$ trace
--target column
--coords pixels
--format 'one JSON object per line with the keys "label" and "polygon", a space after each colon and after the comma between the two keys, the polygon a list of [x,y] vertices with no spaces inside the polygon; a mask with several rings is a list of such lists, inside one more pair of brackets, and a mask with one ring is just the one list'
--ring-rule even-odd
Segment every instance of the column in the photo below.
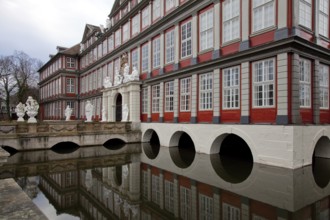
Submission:
{"label": "column", "polygon": [[[105,108],[103,109],[107,112],[108,111],[108,107],[107,102],[108,101],[106,96],[106,92],[103,92],[102,95],[102,105],[101,109]],[[104,121],[104,118],[102,118],[102,121]],[[108,121],[108,117],[106,114],[107,119]]]}
{"label": "column", "polygon": [[152,201],[152,196],[151,198],[152,192],[152,182],[151,169],[149,164],[148,166],[147,171],[148,181],[147,179],[148,183],[147,182],[148,186],[148,196],[147,201]]}
{"label": "column", "polygon": [[315,124],[319,124],[320,122],[320,99],[319,80],[320,68],[320,64],[319,60],[315,60],[314,63],[314,74],[312,73],[313,86],[311,87],[312,89],[312,94],[313,100],[310,101],[312,101],[313,109],[313,121]]}
{"label": "column", "polygon": [[319,10],[320,4],[319,0],[315,0],[315,4],[313,8],[312,6],[312,10],[314,10],[314,13],[312,13],[314,20],[314,30],[315,40],[318,45],[321,45],[321,42],[319,32]]}
{"label": "column", "polygon": [[197,13],[194,13],[192,17],[192,49],[192,56],[191,65],[193,65],[197,64],[198,60],[197,61],[198,51],[198,30]]}
{"label": "column", "polygon": [[197,108],[198,110],[197,103],[197,84],[198,80],[197,79],[198,75],[197,74],[193,74],[195,75],[192,75],[191,84],[191,116],[191,123],[197,123]]}
{"label": "column", "polygon": [[287,52],[282,54],[278,54],[277,57],[277,106],[277,110],[276,123],[280,125],[286,125],[289,123],[288,110],[289,91],[288,90],[288,69],[290,68],[288,65],[288,56]]}
{"label": "column", "polygon": [[292,0],[292,9],[293,7],[292,11],[293,15],[292,16],[292,31],[291,35],[295,35],[298,36],[300,35],[299,24],[299,0]]}
{"label": "column", "polygon": [[160,66],[159,75],[162,75],[164,72],[164,57],[165,53],[164,42],[164,32],[162,32],[160,36]]}
{"label": "column", "polygon": [[148,65],[147,78],[151,78],[152,66],[152,42],[150,39],[148,42]]}
{"label": "column", "polygon": [[159,107],[159,122],[164,122],[164,105],[163,107],[164,103],[163,105],[164,101],[164,82],[161,82],[160,85],[160,92]]}
{"label": "column", "polygon": [[175,48],[174,67],[174,71],[179,69],[180,53],[180,29],[179,24],[176,24],[174,29],[175,39]]}
{"label": "column", "polygon": [[130,199],[133,200],[138,200],[140,196],[140,163],[138,162],[133,163],[129,164],[129,185]]}
{"label": "column", "polygon": [[214,9],[214,26],[213,24],[214,31],[214,49],[212,57],[214,59],[216,59],[220,57],[220,27],[221,25],[219,24],[220,20],[220,0],[215,0]]}
{"label": "column", "polygon": [[292,74],[291,79],[292,83],[291,88],[291,119],[293,124],[300,124],[302,121],[300,113],[300,88],[299,90],[300,84],[300,62],[299,64],[300,59],[298,54],[293,54],[292,59]]}
{"label": "column", "polygon": [[251,102],[249,97],[250,93],[250,89],[249,70],[249,62],[245,62],[241,64],[241,72],[242,70],[241,77],[241,118],[240,123],[243,124],[249,124],[250,122],[250,102]]}
{"label": "column", "polygon": [[216,123],[220,123],[220,69],[214,69],[213,72],[213,109],[213,123],[218,124]]}
{"label": "column", "polygon": [[150,122],[151,122],[151,114],[152,98],[152,94],[151,87],[149,84],[148,89],[148,97],[147,95],[148,99],[148,104],[147,117],[148,117],[147,121]]}
{"label": "column", "polygon": [[164,209],[164,194],[165,196],[164,187],[164,176],[163,172],[165,171],[161,170],[160,171],[159,177],[160,191],[160,205],[159,203],[160,209]]}
{"label": "column", "polygon": [[179,80],[177,77],[174,81],[174,101],[173,99],[174,105],[173,107],[174,121],[172,122],[177,123],[179,122],[179,110],[180,106],[179,99]]}
{"label": "column", "polygon": [[198,202],[197,197],[198,199],[196,182],[197,181],[191,180],[191,196],[192,208],[191,212],[192,210],[191,216],[192,220],[194,220],[198,219],[197,213],[197,209],[198,205],[197,207]]}
{"label": "column", "polygon": [[246,50],[250,48],[249,37],[249,17],[250,12],[249,7],[249,2],[251,1],[242,1],[241,7],[243,8],[241,9],[247,9],[245,10],[240,10],[242,11],[241,16],[242,16],[241,21],[242,19],[241,27],[241,31],[242,31],[241,35],[242,37],[240,45],[240,51],[242,51]]}
{"label": "column", "polygon": [[132,122],[140,122],[140,97],[141,93],[140,88],[140,84],[135,85],[134,83],[134,85],[130,85],[130,101],[129,105],[130,107],[129,112],[130,110],[129,117],[130,115],[129,120]]}
{"label": "column", "polygon": [[[278,7],[278,8],[282,10],[277,10],[278,12],[277,20],[278,26],[278,28],[275,33],[274,40],[279,40],[283,39],[288,38],[289,34],[289,30],[287,25],[288,13],[288,2],[286,1],[277,1]],[[289,19],[291,19],[290,17]]]}
{"label": "column", "polygon": [[179,210],[180,201],[179,194],[179,183],[177,174],[174,174],[174,190],[173,188],[174,192],[174,216],[177,218],[179,218],[180,215]]}

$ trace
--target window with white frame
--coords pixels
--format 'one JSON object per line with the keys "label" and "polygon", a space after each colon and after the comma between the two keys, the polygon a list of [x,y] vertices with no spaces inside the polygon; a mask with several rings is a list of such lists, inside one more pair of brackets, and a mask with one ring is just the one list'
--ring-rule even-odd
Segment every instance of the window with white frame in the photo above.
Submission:
{"label": "window with white frame", "polygon": [[102,57],[102,44],[100,43],[97,48],[98,52],[98,53],[97,57],[98,59]]}
{"label": "window with white frame", "polygon": [[160,188],[160,177],[155,175],[152,175],[152,201],[156,204],[160,205],[160,199],[161,195]]}
{"label": "window with white frame", "polygon": [[140,14],[135,15],[132,19],[132,36],[133,36],[138,33],[140,32]]}
{"label": "window with white frame", "polygon": [[130,31],[129,29],[130,25],[129,27],[129,22],[126,22],[123,26],[123,42],[127,42],[125,41],[129,40],[130,36],[129,30]]}
{"label": "window with white frame", "polygon": [[113,62],[109,62],[111,63],[108,63],[107,74],[108,77],[109,75],[112,83],[113,77]]}
{"label": "window with white frame", "polygon": [[104,40],[102,44],[103,50],[102,48],[103,54],[101,55],[105,55],[106,54],[108,50],[107,45],[107,40]]}
{"label": "window with white frame", "polygon": [[181,25],[181,58],[184,58],[192,55],[192,29],[191,21],[189,21]]}
{"label": "window with white frame", "polygon": [[75,59],[70,57],[67,57],[66,60],[66,67],[69,68],[75,68]]}
{"label": "window with white frame", "polygon": [[156,85],[152,86],[152,111],[153,113],[157,113],[159,112],[160,96],[160,85]]}
{"label": "window with white frame", "polygon": [[148,186],[148,172],[144,170],[142,172],[142,181],[143,185],[141,186],[143,186],[142,190],[143,192],[142,191],[142,196],[146,201],[148,198],[148,192],[149,194],[148,189],[149,191]]}
{"label": "window with white frame", "polygon": [[240,95],[239,97],[240,87],[240,81],[239,83],[240,76],[240,72],[239,65],[235,67],[227,68],[223,70],[223,109],[235,109],[239,108],[239,101]]}
{"label": "window with white frame", "polygon": [[174,62],[175,44],[175,31],[174,29],[167,32],[166,31],[165,38],[165,43],[166,51],[165,49],[166,64],[173,62]]}
{"label": "window with white frame", "polygon": [[253,0],[253,32],[254,32],[270,27],[275,25],[275,0]]}
{"label": "window with white frame", "polygon": [[240,219],[240,209],[234,206],[230,205],[226,203],[223,203],[222,211],[223,215],[222,217],[224,217],[221,219],[226,220],[233,220]]}
{"label": "window with white frame", "polygon": [[135,50],[132,50],[131,54],[131,58],[132,70],[134,66],[135,67],[138,69],[139,69],[139,58],[138,49],[133,49]]}
{"label": "window with white frame", "polygon": [[165,85],[165,112],[173,112],[174,108],[174,81],[169,81],[171,82],[166,82]]}
{"label": "window with white frame", "polygon": [[273,59],[269,59],[265,60],[259,61],[253,63],[253,103],[254,107],[273,107],[274,105],[275,90],[274,89],[275,83],[274,79],[275,73],[275,60]]}
{"label": "window with white frame", "polygon": [[73,78],[67,78],[66,81],[66,93],[75,93],[75,82],[74,84],[75,79]]}
{"label": "window with white frame", "polygon": [[145,7],[142,11],[142,29],[143,29],[150,25],[150,19],[149,6]]}
{"label": "window with white frame", "polygon": [[165,185],[165,194],[164,198],[165,202],[165,209],[170,212],[174,214],[174,183],[167,180],[164,181]]}
{"label": "window with white frame", "polygon": [[321,35],[328,38],[329,36],[329,0],[320,0],[319,5],[319,31],[320,35]]}
{"label": "window with white frame", "polygon": [[311,107],[311,61],[306,59],[301,58],[299,64],[300,62],[300,107]]}
{"label": "window with white frame", "polygon": [[153,40],[153,48],[152,46],[153,53],[152,58],[153,56],[153,68],[158,68],[160,65],[160,37],[159,37]]}
{"label": "window with white frame", "polygon": [[252,216],[252,220],[267,220],[267,218],[257,215],[253,213]]}
{"label": "window with white frame", "polygon": [[200,75],[199,84],[199,110],[211,110],[213,105],[213,73],[206,73]]}
{"label": "window with white frame", "polygon": [[189,77],[180,80],[180,111],[190,111],[191,107],[191,77]]}
{"label": "window with white frame", "polygon": [[113,35],[111,35],[110,37],[109,35],[108,42],[108,52],[111,52],[114,48],[114,42]]}
{"label": "window with white frame", "polygon": [[166,0],[166,5],[165,6],[166,12],[167,12],[173,8],[174,8],[175,4],[175,0]]}
{"label": "window with white frame", "polygon": [[148,113],[148,108],[149,104],[148,99],[148,88],[146,87],[142,89],[142,113],[144,114]]}
{"label": "window with white frame", "polygon": [[237,39],[240,37],[240,0],[226,0],[228,1],[224,1],[223,6],[223,14],[222,12],[223,18],[223,43]]}
{"label": "window with white frame", "polygon": [[154,21],[161,16],[161,0],[154,0],[152,5],[153,11],[153,21]]}
{"label": "window with white frame", "polygon": [[141,51],[142,49],[141,55],[142,71],[143,72],[147,72],[149,68],[149,45],[148,43],[144,45],[143,44]]}
{"label": "window with white frame", "polygon": [[312,25],[312,0],[299,0],[299,24],[307,28],[311,29]]}
{"label": "window with white frame", "polygon": [[213,219],[213,211],[214,213],[213,206],[213,198],[210,197],[202,194],[199,194],[199,219],[204,219],[209,220]]}
{"label": "window with white frame", "polygon": [[121,45],[121,29],[118,29],[115,33],[115,47],[117,47]]}
{"label": "window with white frame", "polygon": [[181,186],[180,187],[180,215],[181,219],[188,220],[192,219],[191,212],[192,201],[191,194],[191,189]]}
{"label": "window with white frame", "polygon": [[201,14],[200,13],[199,19],[200,19],[199,23],[200,37],[200,50],[202,51],[213,47],[213,8],[212,8]]}
{"label": "window with white frame", "polygon": [[329,109],[329,66],[321,64],[320,66],[319,79],[320,98],[320,108],[323,109]]}

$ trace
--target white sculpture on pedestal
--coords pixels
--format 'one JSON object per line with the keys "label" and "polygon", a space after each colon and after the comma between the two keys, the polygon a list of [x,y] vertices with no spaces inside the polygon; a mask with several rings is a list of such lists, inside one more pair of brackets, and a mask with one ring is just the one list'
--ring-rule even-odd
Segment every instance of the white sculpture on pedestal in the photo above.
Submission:
{"label": "white sculpture on pedestal", "polygon": [[71,109],[69,105],[68,104],[65,110],[65,115],[66,119],[64,120],[69,121],[72,114],[72,107]]}
{"label": "white sculpture on pedestal", "polygon": [[92,119],[94,107],[88,99],[86,106],[85,107],[86,122],[92,122]]}
{"label": "white sculpture on pedestal", "polygon": [[104,83],[103,84],[104,88],[108,88],[112,87],[112,83],[110,77],[108,76],[107,75],[104,79]]}
{"label": "white sculpture on pedestal", "polygon": [[104,105],[102,108],[102,121],[100,122],[106,122],[107,121],[106,114],[106,110]]}
{"label": "white sculpture on pedestal", "polygon": [[129,109],[127,104],[125,104],[123,105],[122,114],[122,122],[124,122],[128,121]]}
{"label": "white sculpture on pedestal", "polygon": [[25,105],[20,102],[18,102],[20,103],[16,106],[15,111],[18,117],[17,121],[20,122],[24,122],[24,119],[23,118],[25,114]]}
{"label": "white sculpture on pedestal", "polygon": [[35,100],[30,96],[28,96],[28,98],[26,102],[25,111],[26,111],[28,116],[29,116],[28,123],[37,123],[37,121],[35,117],[38,113],[39,105],[36,100]]}

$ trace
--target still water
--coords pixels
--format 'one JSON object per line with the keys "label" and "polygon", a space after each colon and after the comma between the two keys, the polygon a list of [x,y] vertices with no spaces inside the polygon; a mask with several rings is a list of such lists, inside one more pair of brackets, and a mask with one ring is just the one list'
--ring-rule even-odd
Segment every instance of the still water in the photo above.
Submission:
{"label": "still water", "polygon": [[114,148],[108,148],[101,146],[80,148],[65,152],[48,150],[43,151],[21,152],[12,155],[4,165],[0,166],[0,178],[14,178],[34,202],[49,219],[181,219],[219,219],[228,220],[251,219],[255,220],[274,219],[329,219],[330,169],[330,164],[329,160],[315,159],[314,165],[295,170],[291,170],[257,164],[246,161],[236,160],[213,155],[197,154],[193,152],[186,152],[177,148],[168,148],[153,146],[149,144],[132,144]]}

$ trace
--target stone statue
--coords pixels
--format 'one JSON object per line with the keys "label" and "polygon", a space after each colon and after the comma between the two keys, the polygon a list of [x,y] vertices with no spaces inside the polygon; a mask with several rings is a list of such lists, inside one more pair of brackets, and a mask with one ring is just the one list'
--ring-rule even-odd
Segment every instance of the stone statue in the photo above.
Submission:
{"label": "stone statue", "polygon": [[123,74],[124,80],[123,78],[123,83],[125,83],[129,81],[130,81],[129,66],[126,62],[124,66]]}
{"label": "stone statue", "polygon": [[25,105],[20,102],[18,102],[20,103],[16,106],[15,111],[18,117],[17,121],[20,122],[24,122],[24,119],[23,118],[25,114]]}
{"label": "stone statue", "polygon": [[72,114],[72,107],[71,109],[69,105],[68,104],[65,110],[65,117],[66,117],[65,121],[70,121],[70,118]]}
{"label": "stone statue", "polygon": [[140,77],[139,79],[139,73],[136,67],[137,66],[133,66],[133,70],[130,76],[130,81],[139,81]]}
{"label": "stone statue", "polygon": [[104,83],[103,84],[104,88],[108,88],[112,87],[112,83],[110,77],[108,76],[107,75],[104,79]]}
{"label": "stone statue", "polygon": [[127,122],[128,121],[129,109],[127,104],[125,104],[123,105],[122,114],[122,122]]}
{"label": "stone statue", "polygon": [[86,106],[85,107],[86,122],[92,122],[92,118],[94,109],[94,107],[88,99]]}
{"label": "stone statue", "polygon": [[114,86],[120,85],[122,82],[122,77],[119,72],[117,66],[115,69],[115,77]]}
{"label": "stone statue", "polygon": [[38,113],[39,105],[36,100],[33,99],[32,96],[28,96],[28,98],[26,102],[25,111],[26,111],[28,116],[29,116],[28,123],[37,123],[37,121],[35,117]]}
{"label": "stone statue", "polygon": [[106,110],[104,105],[102,108],[102,121],[100,122],[106,122],[107,121],[106,114]]}

